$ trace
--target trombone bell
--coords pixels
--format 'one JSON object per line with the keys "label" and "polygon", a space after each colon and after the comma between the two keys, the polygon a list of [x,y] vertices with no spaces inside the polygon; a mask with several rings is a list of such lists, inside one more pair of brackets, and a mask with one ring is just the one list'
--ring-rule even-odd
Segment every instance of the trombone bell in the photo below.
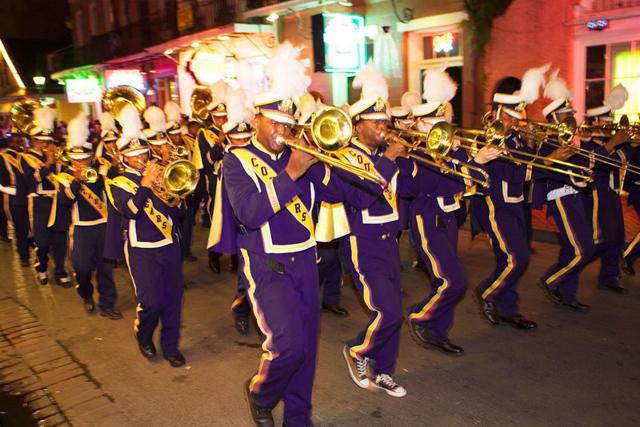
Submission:
{"label": "trombone bell", "polygon": [[346,146],[351,138],[353,131],[351,119],[343,110],[333,107],[328,107],[320,111],[314,118],[311,124],[311,134],[314,141],[319,148],[325,151],[334,152]]}

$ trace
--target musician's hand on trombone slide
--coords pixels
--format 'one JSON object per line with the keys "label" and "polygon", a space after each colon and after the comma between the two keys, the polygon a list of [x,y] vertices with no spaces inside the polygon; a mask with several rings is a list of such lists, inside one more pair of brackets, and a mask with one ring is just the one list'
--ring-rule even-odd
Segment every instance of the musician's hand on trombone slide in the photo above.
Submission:
{"label": "musician's hand on trombone slide", "polygon": [[483,165],[497,158],[501,155],[505,154],[501,148],[491,145],[484,145],[481,149],[480,148],[474,158],[474,161],[479,164]]}
{"label": "musician's hand on trombone slide", "polygon": [[395,140],[389,144],[385,151],[384,156],[385,157],[394,162],[399,157],[407,157],[407,150],[406,146],[399,142]]}
{"label": "musician's hand on trombone slide", "polygon": [[301,177],[312,165],[318,162],[318,158],[308,153],[301,150],[296,150],[295,146],[303,147],[312,150],[317,151],[314,147],[309,145],[302,139],[296,139],[294,144],[291,144],[293,149],[287,165],[285,169],[286,172],[293,181],[295,181]]}
{"label": "musician's hand on trombone slide", "polygon": [[550,160],[545,160],[545,164],[549,166],[553,164],[552,159],[558,160],[565,161],[569,159],[575,155],[575,149],[570,146],[564,146],[559,148],[558,148],[545,158]]}

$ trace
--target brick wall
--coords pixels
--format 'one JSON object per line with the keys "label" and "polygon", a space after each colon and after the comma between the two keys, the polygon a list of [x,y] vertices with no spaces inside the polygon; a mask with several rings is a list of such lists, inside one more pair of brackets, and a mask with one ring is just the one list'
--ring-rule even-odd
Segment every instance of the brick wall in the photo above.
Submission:
{"label": "brick wall", "polygon": [[[559,67],[561,76],[568,80],[571,27],[565,24],[565,12],[569,0],[515,0],[503,15],[495,20],[491,39],[487,46],[485,58],[485,74],[487,78],[485,86],[485,102],[489,102],[497,82],[505,76],[511,75],[521,78],[525,71],[532,67],[540,66],[548,62],[552,62],[552,69]],[[548,100],[539,100],[527,110],[532,118],[542,119],[540,111],[548,102]]]}

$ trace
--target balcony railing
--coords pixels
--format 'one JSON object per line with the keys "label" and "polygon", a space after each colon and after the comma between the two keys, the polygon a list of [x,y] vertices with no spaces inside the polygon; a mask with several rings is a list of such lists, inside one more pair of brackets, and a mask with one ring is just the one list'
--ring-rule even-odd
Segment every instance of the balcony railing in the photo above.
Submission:
{"label": "balcony railing", "polygon": [[593,0],[592,5],[589,12],[592,13],[611,11],[624,8],[640,7],[640,0]]}
{"label": "balcony railing", "polygon": [[206,1],[193,2],[192,13],[186,15],[174,7],[169,7],[159,14],[145,16],[139,21],[99,36],[94,36],[87,45],[78,47],[70,46],[55,52],[49,55],[49,71],[52,73],[63,70],[88,65],[101,63],[111,59],[122,57],[142,52],[145,48],[166,42],[175,38],[213,28],[233,22],[236,14],[235,0],[210,0]]}

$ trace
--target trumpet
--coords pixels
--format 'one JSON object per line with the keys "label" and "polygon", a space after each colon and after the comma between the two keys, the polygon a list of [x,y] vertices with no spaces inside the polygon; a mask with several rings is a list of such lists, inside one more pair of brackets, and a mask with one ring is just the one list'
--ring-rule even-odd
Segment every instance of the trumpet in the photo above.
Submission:
{"label": "trumpet", "polygon": [[[81,169],[80,180],[83,182],[89,183],[93,183],[97,182],[98,178],[98,173],[96,169],[92,167],[89,166]],[[72,171],[76,171],[74,167],[70,167],[71,172]]]}
{"label": "trumpet", "polygon": [[297,145],[294,139],[289,139],[282,137],[277,138],[278,143],[286,145],[294,149],[299,150],[315,157],[320,161],[331,166],[338,168],[353,174],[361,178],[383,185],[385,180],[377,174],[370,172],[349,163],[340,160],[331,154],[347,146],[353,132],[352,123],[350,117],[341,109],[334,107],[326,107],[314,116],[310,125],[303,125],[302,130],[309,129],[312,141],[320,151]]}
{"label": "trumpet", "polygon": [[[490,183],[490,178],[484,169],[470,165],[452,158],[448,154],[452,148],[453,138],[452,126],[444,120],[435,124],[428,133],[413,130],[394,128],[389,131],[388,135],[390,139],[403,145],[408,149],[410,158],[428,165],[439,168],[442,172],[459,176],[464,179],[469,180],[484,187],[488,187]],[[484,179],[479,179],[469,174],[457,170],[444,165],[442,161],[449,161],[453,163],[459,164],[482,175]],[[400,136],[401,135],[416,138],[418,141],[412,144]],[[417,151],[430,156],[433,160],[412,153],[412,151]],[[419,146],[421,139],[425,144],[424,148]]]}
{"label": "trumpet", "polygon": [[[525,165],[547,170],[581,179],[590,182],[593,180],[590,175],[592,171],[587,167],[578,165],[557,159],[551,159],[535,154],[519,150],[506,148],[502,146],[505,137],[504,126],[500,121],[495,121],[483,130],[458,128],[454,132],[455,138],[461,141],[461,146],[468,151],[475,149],[475,145],[491,145],[498,146],[507,153],[498,155],[498,157],[508,160],[520,165]],[[534,160],[539,160],[552,163],[570,168],[575,170],[570,170],[562,169],[544,164],[535,162]],[[532,160],[523,159],[513,156],[514,154],[518,156],[525,157]],[[478,140],[481,136],[485,141]],[[577,170],[581,172],[573,171]]]}

